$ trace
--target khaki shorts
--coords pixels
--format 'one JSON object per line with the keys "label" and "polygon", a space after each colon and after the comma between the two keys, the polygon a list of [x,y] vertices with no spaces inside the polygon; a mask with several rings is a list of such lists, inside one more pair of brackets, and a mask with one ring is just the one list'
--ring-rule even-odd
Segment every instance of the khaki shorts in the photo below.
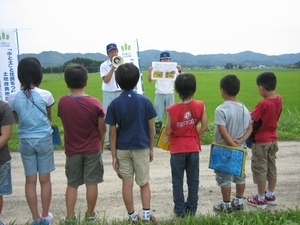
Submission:
{"label": "khaki shorts", "polygon": [[117,150],[117,156],[119,163],[119,171],[122,177],[127,180],[132,180],[132,182],[135,175],[135,180],[137,184],[137,185],[142,186],[149,182],[150,178],[149,174],[150,162],[150,154],[149,149],[138,149],[136,150]]}
{"label": "khaki shorts", "polygon": [[277,178],[276,157],[276,153],[278,150],[278,146],[277,141],[273,141],[275,142],[270,142],[257,144],[253,144],[252,146],[252,150],[251,167],[253,175],[253,180],[255,184],[263,184],[267,181],[277,182]]}
{"label": "khaki shorts", "polygon": [[102,154],[99,150],[99,152],[88,154],[75,154],[71,156],[67,156],[66,158],[65,173],[67,178],[68,186],[75,187],[77,187],[83,184],[97,184],[103,182],[103,178],[104,170],[102,158]]}

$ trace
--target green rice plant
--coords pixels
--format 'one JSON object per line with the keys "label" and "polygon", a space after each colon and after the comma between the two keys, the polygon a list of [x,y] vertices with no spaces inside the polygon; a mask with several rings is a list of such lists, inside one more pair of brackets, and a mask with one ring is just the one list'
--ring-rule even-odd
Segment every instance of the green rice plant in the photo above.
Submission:
{"label": "green rice plant", "polygon": [[[216,107],[220,104],[224,102],[220,94],[220,88],[219,86],[220,80],[224,75],[231,74],[238,76],[241,82],[241,87],[237,99],[245,104],[246,107],[251,111],[262,98],[259,94],[256,82],[257,75],[268,70],[254,70],[247,69],[243,70],[186,70],[185,72],[191,73],[195,75],[197,80],[197,89],[193,99],[203,100],[205,104],[209,127],[209,130],[203,134],[201,138],[202,144],[209,144],[213,141],[214,135],[214,112]],[[282,96],[283,100],[283,110],[278,125],[278,132],[279,140],[300,140],[300,118],[299,120],[300,103],[299,99],[300,93],[299,85],[300,81],[300,69],[275,69],[271,68],[270,71],[274,72],[277,78],[277,83],[276,92]],[[52,119],[54,123],[58,125],[62,140],[63,140],[63,129],[60,118],[57,115],[57,104],[60,97],[70,93],[64,81],[63,74],[44,74],[43,80],[40,87],[50,91],[54,97],[55,103],[52,107]],[[88,83],[85,92],[97,98],[102,102],[102,81],[99,73],[90,73],[88,79]],[[148,71],[142,71],[142,77],[144,94],[154,103],[155,91],[155,81],[149,83],[147,79]],[[16,151],[18,147],[17,126],[13,125],[13,134],[9,144],[11,150]],[[178,102],[180,101],[176,92],[175,95],[175,101]],[[59,146],[55,149],[62,149],[64,146]]]}
{"label": "green rice plant", "polygon": [[277,130],[277,133],[279,137],[279,140],[299,140],[300,138],[299,133],[300,135],[300,114],[299,110],[295,108],[294,110],[286,110],[284,114],[283,112],[280,118],[279,123]]}

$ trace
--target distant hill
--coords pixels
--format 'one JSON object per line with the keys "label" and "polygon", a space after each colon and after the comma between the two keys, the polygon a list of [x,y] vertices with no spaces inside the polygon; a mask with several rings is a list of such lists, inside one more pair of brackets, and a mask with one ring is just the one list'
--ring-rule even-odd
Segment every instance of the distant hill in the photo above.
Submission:
{"label": "distant hill", "polygon": [[[183,52],[169,51],[174,62],[178,62],[181,66],[186,67],[223,67],[227,63],[232,63],[238,65],[255,67],[261,65],[269,67],[278,67],[290,65],[294,64],[300,61],[300,53],[292,54],[285,54],[273,56],[257,53],[250,51],[246,51],[234,54],[217,54],[195,55],[189,53]],[[90,58],[88,59],[103,61],[107,59],[106,55],[99,53],[88,53],[84,54],[80,53],[61,53],[53,51],[45,51],[38,54],[21,54],[20,59],[30,55],[39,59],[43,67],[47,67],[63,65],[67,61],[77,57],[84,58]],[[140,64],[142,68],[148,68],[153,61],[159,61],[159,55],[161,51],[157,50],[146,50],[140,52]]]}
{"label": "distant hill", "polygon": [[47,67],[63,65],[66,62],[74,58],[80,57],[81,58],[87,58],[89,59],[102,61],[107,59],[107,56],[100,53],[88,53],[84,54],[80,53],[61,53],[54,51],[45,51],[38,54],[28,53],[30,54],[22,54],[20,55],[20,59],[31,56],[32,57],[36,57],[41,63],[43,67]]}

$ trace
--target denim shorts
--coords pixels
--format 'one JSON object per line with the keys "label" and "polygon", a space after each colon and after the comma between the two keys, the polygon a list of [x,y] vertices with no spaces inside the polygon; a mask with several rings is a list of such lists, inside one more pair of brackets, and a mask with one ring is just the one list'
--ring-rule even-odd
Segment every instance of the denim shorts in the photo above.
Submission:
{"label": "denim shorts", "polygon": [[235,176],[233,175],[218,171],[214,171],[216,175],[216,177],[217,185],[221,187],[231,187],[231,182],[238,184],[245,184],[245,180],[246,176],[244,177]]}
{"label": "denim shorts", "polygon": [[37,138],[24,138],[20,139],[19,147],[19,151],[22,159],[24,170],[26,176],[31,176],[37,174],[37,173],[42,174],[48,174],[55,170],[54,160],[53,145],[52,135],[43,139]]}
{"label": "denim shorts", "polygon": [[67,156],[66,158],[65,173],[67,178],[68,186],[75,187],[77,187],[83,184],[97,184],[103,182],[104,167],[103,164],[102,157],[102,153],[99,151],[94,153],[88,154],[75,154],[71,156]]}
{"label": "denim shorts", "polygon": [[1,165],[0,166],[0,196],[12,194],[12,188],[11,171],[11,161],[9,161]]}

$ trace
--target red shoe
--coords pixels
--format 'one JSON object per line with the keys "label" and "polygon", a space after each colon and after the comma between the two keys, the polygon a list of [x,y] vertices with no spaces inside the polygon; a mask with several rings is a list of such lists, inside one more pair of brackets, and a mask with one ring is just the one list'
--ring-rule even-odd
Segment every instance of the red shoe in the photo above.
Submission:
{"label": "red shoe", "polygon": [[265,194],[265,199],[268,204],[272,205],[276,205],[277,203],[275,195],[273,195],[269,197],[268,198]]}
{"label": "red shoe", "polygon": [[247,196],[246,201],[249,205],[254,206],[258,208],[265,209],[267,208],[267,204],[266,200],[260,200],[259,201],[258,196],[250,196],[252,197],[248,197]]}

